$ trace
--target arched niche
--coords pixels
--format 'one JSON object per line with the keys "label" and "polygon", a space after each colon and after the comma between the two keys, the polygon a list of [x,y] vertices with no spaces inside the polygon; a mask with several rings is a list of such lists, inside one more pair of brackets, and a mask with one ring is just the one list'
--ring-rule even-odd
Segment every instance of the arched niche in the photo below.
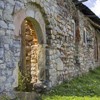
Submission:
{"label": "arched niche", "polygon": [[[33,8],[35,9],[30,8],[22,10],[21,10],[14,15],[14,19],[15,29],[14,33],[17,38],[21,40],[20,44],[18,45],[21,45],[20,55],[18,59],[19,59],[19,63],[18,61],[20,67],[23,69],[25,68],[20,64],[22,64],[22,60],[26,58],[25,57],[26,49],[25,51],[21,48],[23,48],[23,42],[22,44],[23,38],[22,40],[23,28],[23,24],[25,20],[29,20],[34,28],[37,38],[38,42],[38,81],[36,82],[40,81],[44,81],[45,79],[45,73],[46,63],[45,65],[46,59],[45,48],[46,40],[46,36],[45,23],[42,15],[39,9],[35,7]],[[19,80],[17,78],[15,83]],[[21,53],[24,52],[24,54]]]}
{"label": "arched niche", "polygon": [[43,38],[42,41],[43,44],[46,44],[46,34],[45,23],[42,15],[40,11],[40,10],[35,7],[34,9],[28,8],[30,9],[20,10],[16,15],[15,13],[14,18],[15,29],[14,33],[17,37],[18,35],[19,37],[20,33],[19,31],[21,31],[21,25],[25,18],[26,18],[30,19],[33,23],[39,37],[40,39],[40,37]]}

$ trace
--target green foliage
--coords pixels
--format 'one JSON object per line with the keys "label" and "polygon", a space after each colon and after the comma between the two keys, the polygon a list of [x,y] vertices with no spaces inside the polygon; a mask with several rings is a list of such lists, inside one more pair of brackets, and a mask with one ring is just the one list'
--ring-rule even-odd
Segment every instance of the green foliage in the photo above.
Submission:
{"label": "green foliage", "polygon": [[25,91],[23,92],[28,91],[26,92],[32,91],[32,84],[30,82],[30,75],[26,73],[27,74],[23,75],[22,74],[19,70],[18,75],[18,87],[15,89],[18,91]]}
{"label": "green foliage", "polygon": [[20,99],[16,97],[17,98],[11,99],[9,99],[11,98],[5,95],[1,96],[0,95],[0,100],[20,100]]}
{"label": "green foliage", "polygon": [[19,70],[18,75],[18,86],[16,90],[19,91],[25,91],[26,87],[25,82],[25,78]]}
{"label": "green foliage", "polygon": [[10,98],[6,96],[2,96],[1,95],[0,100],[10,100]]}
{"label": "green foliage", "polygon": [[91,72],[87,74],[79,77],[75,79],[71,80],[73,81],[67,82],[66,82],[56,87],[51,90],[45,95],[43,95],[43,100],[100,100],[100,67],[98,68],[97,69],[93,71],[89,71]]}

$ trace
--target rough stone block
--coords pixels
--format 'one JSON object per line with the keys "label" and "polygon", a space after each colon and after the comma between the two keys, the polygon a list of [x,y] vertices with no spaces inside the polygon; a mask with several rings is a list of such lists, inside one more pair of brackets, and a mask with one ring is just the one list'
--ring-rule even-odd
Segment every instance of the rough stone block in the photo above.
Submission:
{"label": "rough stone block", "polygon": [[[5,61],[7,62],[11,62],[11,53],[8,51],[6,51],[5,54]],[[8,64],[7,65],[8,67]]]}
{"label": "rough stone block", "polygon": [[4,36],[5,34],[5,30],[0,29],[0,36]]}
{"label": "rough stone block", "polygon": [[2,18],[2,10],[0,10],[0,18]]}
{"label": "rough stone block", "polygon": [[7,13],[11,15],[13,11],[13,9],[14,5],[13,7],[10,3],[6,3],[6,6],[4,10],[4,13]]}
{"label": "rough stone block", "polygon": [[0,1],[0,8],[3,9],[4,9],[5,5],[3,1]]}
{"label": "rough stone block", "polygon": [[7,78],[6,83],[10,83],[12,85],[15,79],[14,78],[12,74],[11,76]]}
{"label": "rough stone block", "polygon": [[8,27],[9,29],[14,30],[15,28],[14,24],[9,24]]}
{"label": "rough stone block", "polygon": [[5,61],[3,59],[0,59],[0,64],[1,64]]}
{"label": "rough stone block", "polygon": [[[2,93],[4,89],[4,85],[0,83],[0,93]],[[1,100],[1,99],[0,98],[0,100]]]}
{"label": "rough stone block", "polygon": [[24,7],[24,4],[22,2],[18,1],[15,2],[15,7],[14,11],[15,13],[20,10],[20,9]]}
{"label": "rough stone block", "polygon": [[[14,54],[15,57],[19,57],[20,56],[20,52],[18,52]],[[30,59],[31,59],[31,58],[30,57]]]}
{"label": "rough stone block", "polygon": [[57,66],[57,70],[63,70],[64,66],[64,65],[61,59],[59,58],[57,59],[56,60]]}
{"label": "rough stone block", "polygon": [[15,69],[13,71],[13,75],[12,76],[14,80],[12,84],[12,88],[13,86],[14,88],[18,86],[18,63],[16,63]]}
{"label": "rough stone block", "polygon": [[12,88],[11,83],[6,83],[5,86],[5,90],[8,91],[12,90]]}
{"label": "rough stone block", "polygon": [[4,48],[7,50],[9,50],[9,44],[4,44]]}
{"label": "rough stone block", "polygon": [[35,11],[30,10],[26,12],[26,16],[27,15],[33,18],[35,17],[34,12]]}
{"label": "rough stone block", "polygon": [[6,81],[6,76],[1,76],[0,79],[0,83],[2,83]]}
{"label": "rough stone block", "polygon": [[4,49],[2,48],[0,48],[0,59],[3,59],[4,55]]}
{"label": "rough stone block", "polygon": [[15,67],[13,62],[9,61],[11,62],[7,62],[6,65],[7,68],[14,68]]}
{"label": "rough stone block", "polygon": [[12,5],[16,4],[15,3],[15,1],[13,0],[5,0],[8,2]]}
{"label": "rough stone block", "polygon": [[9,80],[11,83],[10,77],[11,79],[12,71],[13,70],[7,69],[6,74],[7,77],[10,76]]}
{"label": "rough stone block", "polygon": [[0,20],[0,28],[7,28],[7,24],[2,20]]}
{"label": "rough stone block", "polygon": [[12,15],[7,12],[5,12],[4,15],[4,20],[7,21],[12,21],[13,19]]}
{"label": "rough stone block", "polygon": [[6,67],[6,65],[4,64],[0,64],[0,69],[5,69]]}
{"label": "rough stone block", "polygon": [[[11,44],[9,45],[13,44],[13,39],[10,38],[10,36],[3,36],[1,39],[2,42],[6,44]],[[6,41],[5,42],[5,40],[6,40]]]}

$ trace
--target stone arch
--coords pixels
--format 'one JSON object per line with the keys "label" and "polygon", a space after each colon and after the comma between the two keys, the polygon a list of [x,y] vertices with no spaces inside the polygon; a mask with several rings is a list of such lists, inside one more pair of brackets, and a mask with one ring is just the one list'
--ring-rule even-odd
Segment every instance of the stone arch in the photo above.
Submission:
{"label": "stone arch", "polygon": [[[37,7],[43,16],[43,20],[44,19],[46,25],[49,25],[50,23],[49,17],[47,15],[46,9],[44,9],[44,6],[40,4],[35,1],[34,2],[32,1],[33,2],[29,2],[26,4],[26,8],[33,8],[33,5],[36,9]],[[47,27],[46,27],[47,30],[51,28]]]}
{"label": "stone arch", "polygon": [[[21,39],[21,32],[22,34],[21,30],[21,26],[24,20],[27,19],[31,21],[35,29],[39,43],[39,49],[38,47],[39,51],[39,56],[38,54],[39,58],[38,56],[39,60],[38,58],[39,73],[38,75],[39,81],[43,81],[45,80],[45,76],[46,62],[45,64],[46,60],[45,48],[46,42],[46,33],[45,22],[41,13],[39,9],[35,6],[31,7],[33,6],[30,6],[25,9],[23,9],[16,13],[14,16],[15,32],[14,30],[15,36],[19,39]],[[40,77],[42,76],[44,75],[44,77]],[[17,88],[18,83],[16,86]],[[21,45],[21,44],[22,43],[18,44]],[[19,57],[18,60],[20,57],[19,55]],[[16,81],[17,83],[17,80]]]}
{"label": "stone arch", "polygon": [[[38,35],[42,35],[44,42],[43,42],[45,45],[46,41],[46,37],[45,39],[46,36],[45,23],[43,19],[42,15],[37,9],[37,12],[34,12],[36,11],[29,9],[25,9],[27,10],[20,10],[16,15],[15,13],[14,17],[15,31],[14,32],[16,36],[19,36],[21,29],[21,25],[24,20],[26,17],[30,18],[31,22],[32,21],[37,32],[38,33],[43,33]],[[32,20],[33,19],[35,20]]]}

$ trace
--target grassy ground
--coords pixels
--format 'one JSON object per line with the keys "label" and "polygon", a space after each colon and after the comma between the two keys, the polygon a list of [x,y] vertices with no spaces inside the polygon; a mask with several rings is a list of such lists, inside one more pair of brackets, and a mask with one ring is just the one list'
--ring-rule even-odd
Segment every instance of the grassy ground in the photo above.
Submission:
{"label": "grassy ground", "polygon": [[72,81],[64,83],[56,87],[44,95],[42,96],[43,100],[100,100],[100,67],[98,68],[97,69],[93,71],[89,71],[91,72],[87,74],[72,80]]}

